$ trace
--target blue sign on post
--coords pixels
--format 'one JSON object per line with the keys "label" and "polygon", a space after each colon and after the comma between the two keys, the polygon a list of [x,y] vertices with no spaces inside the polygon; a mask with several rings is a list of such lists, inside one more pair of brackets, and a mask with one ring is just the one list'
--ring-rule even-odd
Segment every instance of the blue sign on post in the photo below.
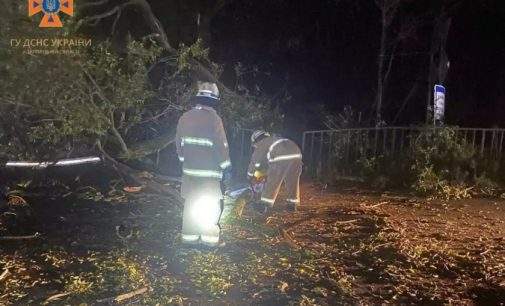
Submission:
{"label": "blue sign on post", "polygon": [[446,90],[444,86],[440,85],[435,85],[434,88],[434,124],[438,123],[443,124],[445,111],[445,96]]}

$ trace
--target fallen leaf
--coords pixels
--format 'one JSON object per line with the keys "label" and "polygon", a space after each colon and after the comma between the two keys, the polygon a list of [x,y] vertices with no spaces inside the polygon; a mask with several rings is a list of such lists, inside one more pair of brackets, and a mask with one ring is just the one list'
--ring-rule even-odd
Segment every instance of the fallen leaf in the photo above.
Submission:
{"label": "fallen leaf", "polygon": [[286,292],[286,290],[288,287],[289,286],[288,283],[281,281],[279,286],[278,286],[281,292],[284,293]]}
{"label": "fallen leaf", "polygon": [[130,193],[134,193],[139,192],[144,188],[141,186],[127,186],[123,188],[124,191]]}

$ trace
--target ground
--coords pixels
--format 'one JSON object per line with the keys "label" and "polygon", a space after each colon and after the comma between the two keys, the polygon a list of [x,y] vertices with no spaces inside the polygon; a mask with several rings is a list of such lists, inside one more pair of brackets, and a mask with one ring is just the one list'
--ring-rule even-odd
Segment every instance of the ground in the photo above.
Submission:
{"label": "ground", "polygon": [[186,249],[179,244],[180,210],[164,197],[145,193],[107,192],[88,189],[61,198],[33,197],[28,199],[38,221],[33,227],[25,229],[25,234],[40,232],[40,238],[16,241],[0,240],[0,304],[58,304],[87,305],[122,303],[154,305],[180,304],[245,305],[315,305],[392,303],[397,304],[414,304],[503,305],[505,299],[505,201],[490,199],[448,201],[430,200],[406,194],[372,192],[357,188],[333,188],[305,182],[302,188],[302,205],[297,213],[287,213],[280,204],[264,218],[246,208],[242,217],[223,226],[224,245],[214,250]]}

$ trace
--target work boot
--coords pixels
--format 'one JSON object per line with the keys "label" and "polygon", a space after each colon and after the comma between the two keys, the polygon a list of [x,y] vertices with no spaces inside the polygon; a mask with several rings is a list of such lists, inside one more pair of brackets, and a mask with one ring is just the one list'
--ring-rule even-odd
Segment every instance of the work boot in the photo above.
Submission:
{"label": "work boot", "polygon": [[255,211],[261,214],[266,214],[268,210],[268,206],[264,203],[260,202],[256,202],[252,204]]}
{"label": "work boot", "polygon": [[202,235],[201,245],[207,248],[211,248],[209,249],[216,248],[218,245],[219,247],[219,237],[207,236]]}
{"label": "work boot", "polygon": [[200,243],[205,246],[211,248],[217,247],[219,245],[220,239],[220,226],[218,225],[214,225],[214,226],[202,229],[201,238],[201,239]]}
{"label": "work boot", "polygon": [[191,247],[198,246],[200,242],[200,235],[188,234],[182,234],[181,237],[181,244],[186,247]]}

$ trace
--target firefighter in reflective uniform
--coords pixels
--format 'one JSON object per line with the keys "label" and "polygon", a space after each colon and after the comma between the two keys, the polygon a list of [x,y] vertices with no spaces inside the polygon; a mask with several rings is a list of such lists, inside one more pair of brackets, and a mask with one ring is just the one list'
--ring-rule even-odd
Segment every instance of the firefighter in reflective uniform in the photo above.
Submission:
{"label": "firefighter in reflective uniform", "polygon": [[267,209],[273,207],[283,181],[285,184],[287,195],[287,209],[291,211],[295,211],[300,203],[299,181],[302,170],[302,155],[298,146],[291,140],[276,136],[272,136],[266,132],[258,130],[253,133],[251,137],[251,142],[254,149],[248,169],[248,175],[251,179],[257,170],[267,170],[267,180],[261,196],[261,201],[254,203],[254,208],[261,213],[266,213]]}
{"label": "firefighter in reflective uniform", "polygon": [[200,243],[210,246],[216,246],[219,241],[220,230],[219,221],[222,210],[222,197],[221,182],[227,187],[231,178],[231,165],[227,140],[221,119],[215,110],[219,102],[219,92],[215,83],[200,83],[197,95],[193,99],[194,107],[182,115],[177,125],[176,140],[177,153],[182,165],[183,170],[181,189],[181,196],[185,199],[182,230],[182,242],[188,244],[196,244]]}

